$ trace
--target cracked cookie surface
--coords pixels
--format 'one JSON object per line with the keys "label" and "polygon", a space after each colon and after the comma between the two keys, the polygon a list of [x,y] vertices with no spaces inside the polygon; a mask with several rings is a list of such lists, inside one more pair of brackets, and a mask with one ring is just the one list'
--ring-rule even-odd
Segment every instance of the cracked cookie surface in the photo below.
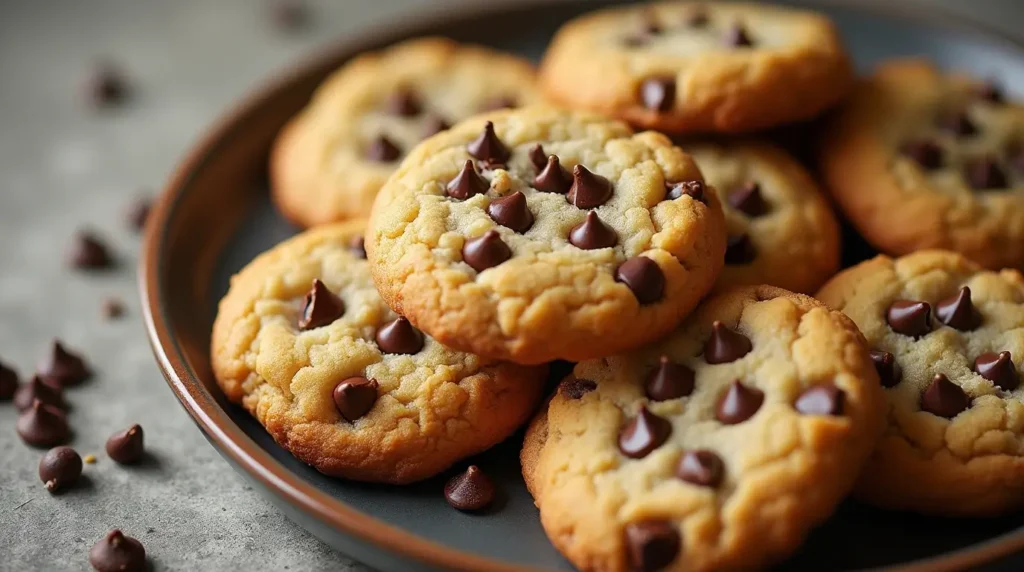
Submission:
{"label": "cracked cookie surface", "polygon": [[421,334],[393,313],[376,294],[359,242],[366,224],[361,220],[310,230],[263,253],[232,279],[230,290],[220,303],[211,341],[212,363],[217,382],[231,401],[239,403],[258,419],[281,446],[327,475],[361,480],[402,484],[430,477],[464,457],[480,452],[503,440],[528,419],[540,399],[547,368],[501,363],[452,350]]}
{"label": "cracked cookie surface", "polygon": [[526,484],[535,498],[546,533],[559,550],[579,569],[599,571],[753,569],[780,560],[797,547],[812,527],[826,519],[849,490],[884,425],[884,398],[863,338],[850,319],[809,297],[767,286],[739,287],[707,300],[673,333],[658,343],[627,354],[579,363],[528,430],[521,456]]}
{"label": "cracked cookie surface", "polygon": [[1024,107],[1007,102],[994,86],[963,75],[942,73],[926,60],[911,59],[887,61],[861,83],[827,129],[820,157],[827,189],[860,233],[879,250],[897,256],[918,250],[939,248],[956,251],[990,269],[1024,266]]}
{"label": "cracked cookie surface", "polygon": [[840,273],[821,289],[818,298],[854,319],[873,350],[889,402],[888,427],[861,478],[856,491],[862,498],[882,506],[935,514],[988,515],[1024,508],[1024,387],[1019,386],[1019,367],[1024,354],[1024,279],[1016,270],[986,271],[953,252],[923,251],[896,259],[880,256]]}
{"label": "cracked cookie surface", "polygon": [[852,85],[852,71],[838,34],[828,17],[812,12],[775,6],[736,3],[664,2],[599,10],[570,21],[558,31],[542,61],[539,81],[548,98],[568,106],[600,112],[643,127],[671,133],[743,132],[811,118],[837,102]]}
{"label": "cracked cookie surface", "polygon": [[447,345],[473,353],[523,363],[539,363],[557,359],[577,360],[603,356],[653,340],[673,328],[711,287],[724,261],[725,225],[720,202],[688,155],[658,132],[633,133],[625,124],[592,115],[539,106],[475,117],[420,144],[379,193],[365,239],[374,279],[384,301],[419,327]]}
{"label": "cracked cookie surface", "polygon": [[465,118],[488,109],[524,105],[537,101],[534,70],[529,61],[475,45],[465,45],[441,38],[421,38],[359,56],[329,77],[314,95],[306,109],[286,126],[274,147],[270,161],[274,202],[290,220],[304,227],[368,216],[375,195],[404,155],[421,140]]}

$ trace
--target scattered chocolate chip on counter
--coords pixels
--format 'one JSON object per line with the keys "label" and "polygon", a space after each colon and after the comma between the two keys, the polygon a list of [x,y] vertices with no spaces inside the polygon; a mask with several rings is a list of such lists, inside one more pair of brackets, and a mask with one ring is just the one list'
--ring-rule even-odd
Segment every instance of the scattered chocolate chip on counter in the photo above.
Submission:
{"label": "scattered chocolate chip on counter", "polygon": [[35,401],[39,401],[46,405],[65,411],[69,408],[65,399],[61,388],[45,383],[38,375],[34,375],[27,383],[21,385],[17,390],[14,396],[14,404],[17,410],[24,411],[30,408]]}
{"label": "scattered chocolate chip on counter", "polygon": [[89,71],[84,84],[84,95],[88,104],[95,109],[109,108],[121,105],[131,96],[131,89],[128,81],[122,70],[110,61],[100,61],[95,63]]}
{"label": "scattered chocolate chip on counter", "polygon": [[123,534],[120,530],[114,529],[92,547],[89,554],[89,562],[97,572],[140,572],[146,570],[146,553],[142,544],[137,540]]}
{"label": "scattered chocolate chip on counter", "polygon": [[49,354],[44,357],[37,366],[37,372],[44,382],[54,387],[65,388],[77,385],[86,380],[91,375],[91,371],[82,356],[67,349],[60,340],[54,339]]}
{"label": "scattered chocolate chip on counter", "polygon": [[484,509],[492,503],[496,495],[496,488],[493,481],[475,465],[470,465],[465,472],[456,475],[447,482],[444,488],[445,498],[451,506],[461,511],[478,511]]}
{"label": "scattered chocolate chip on counter", "polygon": [[22,412],[16,423],[16,431],[23,441],[28,445],[40,448],[48,448],[66,443],[70,438],[70,428],[67,422],[65,413],[36,399],[30,407]]}
{"label": "scattered chocolate chip on counter", "polygon": [[47,490],[51,493],[57,493],[73,486],[78,480],[82,473],[83,467],[83,460],[76,451],[70,447],[60,446],[49,450],[42,458],[39,465],[39,476]]}
{"label": "scattered chocolate chip on counter", "polygon": [[310,25],[311,21],[310,9],[305,2],[298,0],[278,0],[273,4],[271,14],[274,25],[280,30],[284,32],[296,32],[306,28]]}
{"label": "scattered chocolate chip on counter", "polygon": [[75,236],[68,254],[68,263],[76,269],[87,270],[105,270],[114,267],[114,260],[105,242],[91,231],[80,231]]}
{"label": "scattered chocolate chip on counter", "polygon": [[19,377],[16,371],[6,365],[0,361],[0,402],[11,401],[17,392],[20,384]]}
{"label": "scattered chocolate chip on counter", "polygon": [[133,464],[139,462],[142,458],[144,454],[144,437],[142,427],[136,424],[125,430],[117,432],[108,439],[106,443],[106,451],[109,457],[119,464]]}
{"label": "scattered chocolate chip on counter", "polygon": [[147,196],[141,196],[129,205],[125,215],[129,228],[137,232],[141,232],[145,229],[152,207],[152,199]]}
{"label": "scattered chocolate chip on counter", "polygon": [[123,317],[126,311],[124,303],[119,298],[107,298],[102,305],[102,313],[104,318],[108,320],[115,320]]}

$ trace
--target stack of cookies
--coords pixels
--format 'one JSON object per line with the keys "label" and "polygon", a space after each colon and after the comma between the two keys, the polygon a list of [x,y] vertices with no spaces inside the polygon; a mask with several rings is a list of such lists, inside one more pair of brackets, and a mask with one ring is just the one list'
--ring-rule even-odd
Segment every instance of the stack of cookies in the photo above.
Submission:
{"label": "stack of cookies", "polygon": [[[234,278],[213,327],[214,374],[228,398],[246,407],[284,448],[329,476],[401,485],[430,477],[528,427],[521,455],[523,474],[551,542],[581,570],[700,570],[762,567],[785,558],[850,493],[879,506],[935,514],[988,516],[1024,507],[1024,396],[1018,366],[1024,354],[1024,278],[1014,268],[1024,266],[1024,192],[1024,152],[1024,112],[986,83],[942,74],[923,61],[890,62],[858,83],[831,21],[813,12],[763,5],[673,2],[598,11],[564,24],[537,71],[517,57],[435,38],[415,40],[355,59],[326,81],[305,110],[284,129],[270,158],[274,200],[287,218],[309,229],[258,257]],[[887,254],[840,272],[839,224],[813,175],[783,149],[749,133],[813,119],[834,108],[829,118],[818,120],[821,180],[843,213],[868,242]],[[450,482],[446,492],[457,509],[484,506],[492,484],[473,467]],[[550,362],[576,362],[570,375],[546,385]]]}

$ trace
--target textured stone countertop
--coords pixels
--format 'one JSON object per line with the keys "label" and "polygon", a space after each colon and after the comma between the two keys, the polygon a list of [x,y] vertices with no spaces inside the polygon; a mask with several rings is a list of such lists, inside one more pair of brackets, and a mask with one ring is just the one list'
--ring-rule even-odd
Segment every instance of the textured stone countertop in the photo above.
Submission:
{"label": "textured stone countertop", "polygon": [[[36,474],[40,452],[26,447],[14,434],[14,407],[0,404],[0,570],[85,570],[89,548],[111,528],[119,527],[144,542],[155,570],[367,570],[327,547],[284,517],[243,482],[206,441],[165,385],[154,362],[142,326],[134,281],[140,240],[125,224],[123,211],[136,195],[158,189],[186,150],[224,109],[261,81],[313,49],[391,18],[412,18],[423,11],[461,0],[323,0],[311,2],[316,18],[308,30],[290,35],[274,29],[267,15],[268,0],[6,0],[0,3],[0,359],[27,375],[55,336],[86,355],[97,373],[89,383],[69,392],[75,448],[83,454],[96,453],[100,462],[86,467],[86,483],[56,498],[44,491]],[[126,68],[137,90],[129,106],[104,113],[92,113],[81,98],[81,82],[91,63],[105,56]],[[94,228],[111,242],[121,263],[116,271],[92,276],[74,272],[64,266],[64,251],[78,228]],[[144,424],[151,460],[132,470],[116,466],[101,452],[107,436],[135,422]],[[1017,34],[1022,9],[1019,0],[968,2],[946,1]],[[127,316],[110,322],[101,317],[101,302],[112,295],[126,301]]]}

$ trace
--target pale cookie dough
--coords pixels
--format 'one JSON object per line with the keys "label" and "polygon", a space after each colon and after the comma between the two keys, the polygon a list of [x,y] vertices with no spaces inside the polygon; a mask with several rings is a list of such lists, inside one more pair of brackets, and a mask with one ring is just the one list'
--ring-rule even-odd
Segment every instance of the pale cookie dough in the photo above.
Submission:
{"label": "pale cookie dough", "polygon": [[671,335],[656,344],[621,356],[581,362],[529,428],[521,455],[524,477],[539,509],[544,529],[557,548],[579,569],[591,571],[662,570],[683,571],[763,568],[794,551],[811,529],[826,518],[849,491],[884,426],[884,396],[863,338],[850,319],[809,297],[766,286],[737,288],[708,300]]}
{"label": "pale cookie dough", "polygon": [[307,108],[284,128],[271,153],[270,169],[274,202],[287,218],[304,227],[367,216],[377,191],[399,164],[402,157],[424,138],[481,111],[529,104],[537,100],[533,65],[523,59],[478,46],[460,44],[443,38],[424,38],[404,42],[381,51],[358,56],[328,78],[315,94]]}
{"label": "pale cookie dough", "polygon": [[[228,398],[253,414],[280,445],[325,474],[359,480],[402,484],[430,477],[458,460],[491,447],[506,438],[530,416],[540,399],[547,368],[501,363],[452,350],[421,334],[395,315],[377,295],[361,252],[362,220],[314,229],[284,242],[259,257],[232,279],[230,290],[220,304],[212,335],[211,356],[215,377]],[[321,281],[311,305],[304,299],[315,279]]]}
{"label": "pale cookie dough", "polygon": [[574,19],[559,29],[541,64],[540,83],[549,99],[571,107],[592,110],[630,121],[636,125],[671,133],[745,132],[811,118],[839,101],[852,85],[852,71],[848,58],[832,22],[826,16],[808,11],[769,5],[715,2],[665,2],[603,9]]}
{"label": "pale cookie dough", "polygon": [[944,75],[926,60],[894,60],[880,65],[873,75],[862,82],[828,128],[819,154],[827,189],[858,231],[879,250],[896,256],[922,249],[939,248],[957,251],[983,266],[994,269],[1024,266],[1024,107],[1006,102],[995,86],[961,75]]}
{"label": "pale cookie dough", "polygon": [[857,323],[872,349],[889,402],[888,428],[856,487],[859,496],[881,506],[933,514],[978,516],[1009,512],[1024,507],[1024,390],[1019,383],[1019,367],[1024,354],[1024,279],[1016,270],[986,271],[957,254],[943,251],[923,251],[896,259],[880,256],[841,273],[824,286],[818,296],[822,301],[846,313]]}
{"label": "pale cookie dough", "polygon": [[526,363],[540,363],[558,358],[575,361],[604,356],[654,340],[673,328],[710,288],[722,267],[725,248],[725,225],[720,202],[688,155],[658,132],[633,133],[625,124],[589,114],[536,106],[473,118],[417,146],[382,190],[374,207],[366,242],[375,283],[386,302],[417,326],[449,346],[480,355]]}

